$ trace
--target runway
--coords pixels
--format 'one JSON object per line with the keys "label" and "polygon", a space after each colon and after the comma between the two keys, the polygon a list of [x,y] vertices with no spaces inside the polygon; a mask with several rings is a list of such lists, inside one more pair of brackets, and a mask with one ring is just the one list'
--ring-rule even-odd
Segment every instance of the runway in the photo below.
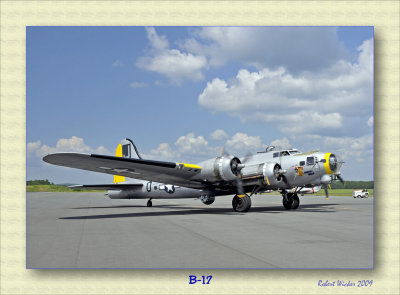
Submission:
{"label": "runway", "polygon": [[281,195],[258,195],[252,197],[252,209],[246,213],[233,212],[231,204],[232,196],[218,197],[212,205],[208,206],[202,204],[200,200],[189,199],[167,200],[153,200],[153,208],[146,207],[146,200],[112,200],[99,193],[27,193],[27,268],[247,268],[373,268],[373,199],[355,199],[351,197],[332,197],[328,200],[323,197],[307,195],[300,198],[300,209],[287,211],[283,208]]}

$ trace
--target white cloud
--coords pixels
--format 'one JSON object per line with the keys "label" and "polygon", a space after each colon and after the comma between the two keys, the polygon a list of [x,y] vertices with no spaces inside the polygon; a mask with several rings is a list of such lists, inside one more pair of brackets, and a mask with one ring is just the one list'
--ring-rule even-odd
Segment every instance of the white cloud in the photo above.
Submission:
{"label": "white cloud", "polygon": [[167,77],[174,83],[180,84],[183,79],[200,80],[204,79],[203,70],[208,68],[207,60],[204,56],[183,52],[177,49],[169,49],[169,43],[165,36],[159,36],[154,28],[146,28],[148,38],[152,46],[152,48],[147,55],[139,58],[136,64],[139,68],[158,73]]}
{"label": "white cloud", "polygon": [[201,136],[195,137],[194,133],[190,133],[186,135],[179,137],[175,143],[181,153],[193,154],[194,153],[204,153],[208,152],[208,143],[203,136]]}
{"label": "white cloud", "polygon": [[324,141],[324,145],[331,150],[336,151],[345,159],[355,158],[357,162],[362,162],[371,157],[373,153],[373,134],[367,134],[360,137],[325,137]]}
{"label": "white cloud", "polygon": [[75,136],[73,136],[69,139],[62,138],[57,141],[55,148],[44,144],[42,145],[40,141],[33,142],[29,142],[27,145],[28,153],[35,153],[36,156],[40,158],[48,154],[54,153],[65,152],[90,153],[103,154],[107,154],[111,153],[103,146],[100,146],[96,148],[93,148],[85,144],[83,139]]}
{"label": "white cloud", "polygon": [[289,141],[286,137],[285,137],[281,139],[277,139],[271,142],[270,146],[282,147],[280,148],[284,149],[288,149],[292,148],[292,146]]}
{"label": "white cloud", "polygon": [[356,116],[369,116],[372,109],[373,99],[373,45],[372,40],[366,40],[359,48],[360,52],[358,62],[354,64],[341,61],[317,73],[306,72],[296,76],[290,73],[283,67],[273,70],[265,68],[255,72],[250,72],[245,69],[239,70],[236,77],[228,81],[218,78],[211,80],[198,98],[199,105],[214,111],[226,112],[232,116],[237,116],[243,121],[256,121],[269,123],[275,125],[282,131],[289,134],[298,133],[317,133],[329,129],[337,129],[342,127],[344,118],[353,116],[356,109]]}
{"label": "white cloud", "polygon": [[262,147],[262,141],[260,136],[250,136],[247,134],[238,132],[231,138],[227,140],[226,145],[235,149],[235,151],[244,150],[256,149]]}
{"label": "white cloud", "polygon": [[153,159],[166,161],[167,160],[174,160],[176,161],[180,156],[179,152],[175,150],[174,151],[168,143],[160,143],[156,149],[151,150],[151,154],[143,154],[142,157],[146,159]]}
{"label": "white cloud", "polygon": [[166,37],[167,36],[162,36],[158,35],[154,27],[147,27],[146,30],[147,37],[151,44],[153,48],[157,50],[161,50],[168,49],[169,45],[169,43]]}
{"label": "white cloud", "polygon": [[374,122],[374,117],[372,116],[368,119],[367,124],[369,127],[373,126]]}
{"label": "white cloud", "polygon": [[331,27],[204,27],[193,31],[192,38],[185,40],[180,43],[181,47],[193,53],[206,56],[210,59],[210,64],[214,66],[220,66],[231,60],[240,61],[247,65],[253,65],[259,68],[269,67],[273,69],[284,65],[290,72],[295,72],[319,69],[324,68],[333,64],[337,61],[350,56],[337,35],[337,28]]}
{"label": "white cloud", "polygon": [[136,81],[130,83],[130,85],[131,88],[144,88],[150,86],[147,83],[143,82],[134,82]]}
{"label": "white cloud", "polygon": [[114,61],[112,65],[114,67],[123,67],[124,65],[121,61],[117,59],[117,60]]}
{"label": "white cloud", "polygon": [[218,129],[214,131],[210,136],[212,139],[217,140],[224,140],[228,138],[228,137],[227,133],[223,130],[222,129]]}
{"label": "white cloud", "polygon": [[33,142],[29,142],[27,145],[27,152],[30,153],[35,152],[39,149],[41,145],[41,141],[39,140],[40,141]]}

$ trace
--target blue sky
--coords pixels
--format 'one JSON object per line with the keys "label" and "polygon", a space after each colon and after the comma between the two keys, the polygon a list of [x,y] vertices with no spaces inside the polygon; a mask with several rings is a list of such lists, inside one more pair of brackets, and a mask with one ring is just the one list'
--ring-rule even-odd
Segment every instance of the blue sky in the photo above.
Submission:
{"label": "blue sky", "polygon": [[27,27],[27,179],[48,179],[56,183],[99,183],[111,181],[111,176],[47,165],[40,159],[47,153],[66,151],[113,154],[121,138],[132,138],[145,158],[173,161],[197,162],[217,155],[221,145],[234,155],[243,156],[249,151],[258,151],[271,144],[296,147],[304,151],[316,149],[340,154],[346,162],[342,169],[343,178],[350,180],[373,180],[373,27]]}

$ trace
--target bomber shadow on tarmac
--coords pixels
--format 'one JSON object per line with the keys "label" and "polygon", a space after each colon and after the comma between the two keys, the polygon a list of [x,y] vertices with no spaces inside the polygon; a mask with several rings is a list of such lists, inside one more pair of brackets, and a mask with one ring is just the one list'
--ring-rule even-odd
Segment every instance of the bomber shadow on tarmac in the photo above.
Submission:
{"label": "bomber shadow on tarmac", "polygon": [[324,197],[310,196],[302,197],[299,210],[284,210],[281,195],[255,196],[252,201],[253,206],[249,212],[243,213],[234,212],[231,206],[232,196],[219,197],[212,206],[206,206],[194,199],[168,200],[157,200],[152,208],[146,207],[146,200],[111,200],[98,193],[42,193],[27,193],[27,269],[48,268],[105,268],[144,269],[167,268],[205,268],[209,269],[230,268],[240,269],[249,268],[263,269],[292,268],[373,268],[373,200],[344,197],[333,197],[326,201]]}
{"label": "bomber shadow on tarmac", "polygon": [[[191,207],[185,207],[177,205],[161,205],[157,207],[167,208],[170,207],[179,209],[183,209],[183,210],[148,212],[133,213],[113,214],[89,215],[65,217],[60,217],[59,219],[69,220],[78,219],[96,219],[119,218],[141,217],[154,216],[165,216],[182,215],[205,214],[217,214],[240,215],[255,213],[290,213],[292,211],[286,210],[279,206],[269,207],[252,207],[251,211],[246,213],[234,212],[229,208],[204,208],[194,209]],[[309,212],[330,213],[337,212],[333,208],[327,206],[334,206],[338,204],[311,204],[300,207],[296,212]],[[139,206],[110,206],[106,207],[91,207],[71,208],[74,209],[105,209],[133,207],[141,207]],[[148,207],[143,206],[144,209]]]}

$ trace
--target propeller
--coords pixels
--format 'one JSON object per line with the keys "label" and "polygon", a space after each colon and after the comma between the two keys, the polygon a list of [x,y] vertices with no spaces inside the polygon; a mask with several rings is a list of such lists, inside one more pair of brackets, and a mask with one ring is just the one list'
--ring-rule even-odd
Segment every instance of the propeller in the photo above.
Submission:
{"label": "propeller", "polygon": [[[335,180],[335,178],[339,180],[343,185],[345,185],[345,181],[343,179],[340,175],[339,173],[337,174],[335,174],[331,176],[331,182]],[[328,190],[328,186],[331,190],[332,189],[330,183],[324,185],[324,189],[326,197],[326,199],[329,199]]]}
{"label": "propeller", "polygon": [[286,170],[281,169],[279,165],[276,165],[274,168],[274,173],[278,181],[281,179],[282,179],[284,183],[288,186],[290,186],[289,182],[287,178],[284,174],[285,172],[286,174]]}
{"label": "propeller", "polygon": [[[241,170],[246,166],[236,157],[232,159],[231,164],[231,169],[233,174],[237,176],[236,179],[237,195],[242,196],[246,195],[245,194],[242,177]],[[230,156],[230,153],[222,146],[220,150],[220,157],[225,156]]]}
{"label": "propeller", "polygon": [[250,150],[243,158],[241,162],[243,163],[241,164],[244,164],[250,160],[254,155],[254,152],[253,154]]}

